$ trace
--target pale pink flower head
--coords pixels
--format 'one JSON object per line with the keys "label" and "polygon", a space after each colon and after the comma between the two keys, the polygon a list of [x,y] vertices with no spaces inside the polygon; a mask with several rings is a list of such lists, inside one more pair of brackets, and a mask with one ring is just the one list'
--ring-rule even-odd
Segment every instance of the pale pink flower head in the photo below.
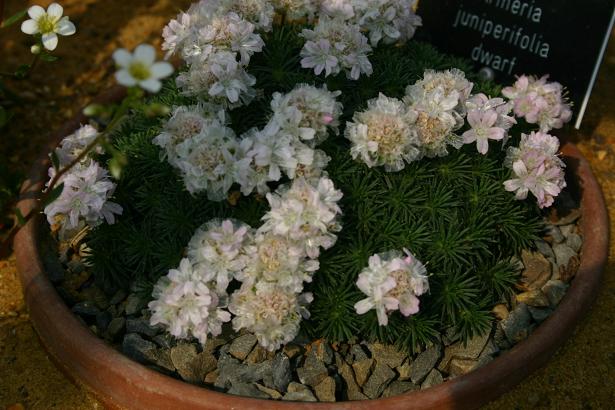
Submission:
{"label": "pale pink flower head", "polygon": [[541,132],[547,132],[554,128],[560,128],[572,118],[572,111],[568,102],[564,95],[564,88],[560,83],[554,82],[548,82],[548,74],[538,79],[533,76],[526,76],[524,75],[519,77],[514,85],[503,89],[502,94],[509,99],[514,105],[514,114],[525,119],[529,124],[538,124]]}
{"label": "pale pink flower head", "polygon": [[388,316],[391,312],[399,310],[402,315],[409,316],[419,312],[419,296],[428,291],[429,286],[424,265],[413,256],[408,250],[404,249],[404,254],[398,251],[393,251],[381,254],[372,255],[369,259],[369,266],[361,272],[356,283],[358,288],[368,297],[355,304],[355,311],[359,314],[363,314],[372,309],[376,310],[379,324],[385,327],[388,323]]}
{"label": "pale pink flower head", "polygon": [[506,130],[495,125],[498,119],[498,114],[494,108],[486,111],[472,110],[468,112],[467,119],[471,129],[465,132],[462,136],[465,144],[476,142],[478,152],[484,155],[488,152],[489,140],[502,140],[506,134]]}
{"label": "pale pink flower head", "polygon": [[519,148],[510,147],[504,164],[513,170],[514,177],[504,182],[505,190],[515,193],[515,198],[519,200],[527,199],[528,193],[532,193],[537,199],[540,208],[552,206],[555,198],[566,185],[564,171],[565,164],[557,155],[559,147],[559,140],[553,136],[538,132],[533,132],[528,135],[522,135]]}

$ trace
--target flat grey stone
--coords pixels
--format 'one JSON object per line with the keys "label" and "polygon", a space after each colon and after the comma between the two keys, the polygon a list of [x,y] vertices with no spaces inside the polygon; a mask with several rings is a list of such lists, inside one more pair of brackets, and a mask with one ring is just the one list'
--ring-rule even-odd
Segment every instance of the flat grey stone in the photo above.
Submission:
{"label": "flat grey stone", "polygon": [[195,371],[195,364],[197,360],[198,353],[195,345],[186,343],[176,345],[170,349],[170,354],[172,362],[180,376],[186,381],[191,382],[196,382],[201,381]]}
{"label": "flat grey stone", "polygon": [[559,268],[566,268],[568,265],[571,258],[577,257],[577,253],[572,248],[565,244],[556,244],[553,248],[556,258],[556,262]]}
{"label": "flat grey stone", "polygon": [[423,390],[433,386],[435,386],[442,383],[443,382],[443,378],[441,373],[436,369],[432,369],[425,379],[421,385],[421,389]]}
{"label": "flat grey stone", "polygon": [[169,349],[174,346],[176,345],[176,341],[174,337],[168,333],[165,333],[167,332],[157,335],[152,338],[152,341],[162,348]]}
{"label": "flat grey stone", "polygon": [[99,312],[96,316],[96,324],[97,328],[104,333],[107,329],[113,317],[111,313],[107,311],[101,311],[103,312]]}
{"label": "flat grey stone", "polygon": [[537,249],[543,256],[547,258],[551,258],[555,259],[555,256],[552,247],[545,241],[541,239],[539,239],[534,242]]}
{"label": "flat grey stone", "polygon": [[461,341],[449,346],[444,349],[444,356],[438,367],[439,370],[448,372],[450,363],[453,358],[466,359],[477,359],[485,347],[489,339],[490,333],[487,332],[482,335],[477,336],[471,339],[465,344]]}
{"label": "flat grey stone", "polygon": [[396,368],[402,364],[407,355],[406,353],[398,350],[395,346],[378,343],[373,343],[368,345],[369,348],[372,354],[372,358],[378,362],[386,365],[391,368]]}
{"label": "flat grey stone", "polygon": [[410,379],[415,384],[419,384],[434,367],[437,363],[441,356],[441,347],[438,343],[429,347],[418,355],[411,365]]}
{"label": "flat grey stone", "polygon": [[390,397],[394,396],[410,391],[418,390],[420,387],[410,382],[397,380],[392,382],[384,391],[381,397]]}
{"label": "flat grey stone", "polygon": [[516,299],[518,303],[524,303],[529,306],[536,307],[545,307],[549,306],[549,301],[546,295],[540,290],[530,290],[530,291],[519,294],[516,295]]}
{"label": "flat grey stone", "polygon": [[566,225],[560,226],[560,230],[564,236],[564,237],[568,238],[571,234],[576,233],[576,225],[574,224],[568,224],[570,225]]}
{"label": "flat grey stone", "polygon": [[[581,216],[581,212],[580,209],[571,209],[568,213],[555,222],[555,225],[561,226],[562,225],[569,225],[573,223]],[[561,192],[565,194],[566,191]]]}
{"label": "flat grey stone", "polygon": [[528,309],[534,321],[538,323],[541,323],[549,317],[553,311],[549,308],[537,308],[529,306],[528,305]]}
{"label": "flat grey stone", "polygon": [[352,365],[353,370],[355,374],[355,378],[359,386],[363,386],[368,379],[371,373],[371,369],[374,363],[374,359],[369,358],[359,361],[355,361]]}
{"label": "flat grey stone", "polygon": [[336,364],[338,372],[342,379],[345,384],[346,389],[345,390],[347,400],[364,400],[368,397],[364,395],[356,381],[353,370],[347,362],[336,352],[335,355]]}
{"label": "flat grey stone", "polygon": [[356,344],[352,345],[349,352],[346,357],[347,357],[348,362],[351,364],[357,361],[368,359],[369,357],[363,347],[359,344]]}
{"label": "flat grey stone", "polygon": [[524,266],[521,276],[522,282],[531,290],[539,289],[551,278],[552,270],[551,264],[544,255],[538,252],[534,252],[523,250],[521,254]]}
{"label": "flat grey stone", "polygon": [[252,334],[246,334],[233,340],[229,349],[229,353],[236,358],[243,361],[250,353],[257,342],[257,338]]}
{"label": "flat grey stone", "polygon": [[128,357],[141,363],[148,363],[150,360],[152,352],[156,350],[156,345],[153,343],[143,339],[140,335],[133,333],[128,333],[124,338],[122,344],[122,352]]}
{"label": "flat grey stone", "polygon": [[580,235],[573,233],[568,236],[565,243],[568,246],[574,251],[578,253],[580,251],[582,247],[583,241]]}
{"label": "flat grey stone", "polygon": [[305,362],[303,367],[297,369],[297,373],[300,382],[306,385],[314,386],[321,382],[328,374],[328,370],[324,363],[319,360],[318,359],[313,351],[310,351],[307,355]]}
{"label": "flat grey stone", "polygon": [[116,317],[111,320],[106,330],[106,334],[110,337],[109,338],[113,340],[123,332],[125,328],[126,319],[123,317]]}
{"label": "flat grey stone", "polygon": [[297,401],[316,402],[317,399],[312,392],[307,386],[295,382],[291,382],[289,386],[286,394],[282,398],[282,400],[289,401]]}
{"label": "flat grey stone", "polygon": [[253,383],[243,383],[239,382],[233,384],[231,388],[226,392],[233,395],[241,396],[257,398],[268,399],[270,396],[256,387]]}
{"label": "flat grey stone", "polygon": [[259,390],[268,395],[271,399],[278,400],[282,398],[282,394],[274,389],[268,387],[261,384],[256,383],[255,385]]}
{"label": "flat grey stone", "polygon": [[453,358],[450,363],[449,368],[449,373],[450,377],[457,377],[465,374],[471,371],[477,367],[478,360],[472,359],[467,359]]}
{"label": "flat grey stone", "polygon": [[527,338],[530,332],[531,322],[531,317],[527,305],[522,303],[517,305],[517,307],[511,311],[509,315],[505,320],[501,321],[502,330],[510,342],[516,343]]}
{"label": "flat grey stone", "polygon": [[368,380],[363,387],[363,393],[372,399],[374,399],[380,396],[391,381],[396,377],[396,373],[388,366],[381,362],[377,362],[372,373]]}
{"label": "flat grey stone", "polygon": [[557,244],[562,243],[565,239],[563,235],[558,227],[553,225],[547,225],[546,230],[546,235],[550,236],[553,240],[554,243]]}
{"label": "flat grey stone", "polygon": [[274,358],[271,365],[272,369],[272,387],[276,390],[283,393],[287,390],[288,385],[292,380],[292,373],[291,369],[290,360],[284,353],[277,353]]}
{"label": "flat grey stone", "polygon": [[100,309],[96,306],[94,302],[90,301],[84,301],[76,304],[71,308],[72,312],[81,316],[86,317],[95,317],[99,312],[100,314]]}
{"label": "flat grey stone", "polygon": [[126,300],[125,311],[126,315],[134,315],[140,312],[144,308],[146,303],[140,298],[135,294],[130,294]]}
{"label": "flat grey stone", "polygon": [[127,295],[126,291],[122,289],[120,289],[113,295],[109,301],[110,305],[115,305],[120,303],[126,299]]}
{"label": "flat grey stone", "polygon": [[161,349],[160,348],[146,352],[147,355],[150,361],[154,364],[171,372],[174,372],[176,369],[171,359],[170,352],[168,349]]}
{"label": "flat grey stone", "polygon": [[319,384],[314,387],[314,392],[319,401],[326,402],[335,402],[336,400],[335,395],[336,385],[335,381],[332,377],[328,376],[323,379]]}
{"label": "flat grey stone", "polygon": [[542,290],[547,297],[552,307],[557,306],[565,295],[568,288],[567,284],[559,280],[550,280],[543,286]]}
{"label": "flat grey stone", "polygon": [[152,338],[163,331],[162,327],[151,326],[147,320],[140,318],[127,318],[126,321],[126,333],[138,333],[147,337]]}

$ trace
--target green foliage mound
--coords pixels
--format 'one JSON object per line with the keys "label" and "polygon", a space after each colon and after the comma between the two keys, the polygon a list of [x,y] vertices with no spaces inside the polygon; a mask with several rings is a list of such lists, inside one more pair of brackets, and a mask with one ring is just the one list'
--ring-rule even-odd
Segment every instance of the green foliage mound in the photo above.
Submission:
{"label": "green foliage mound", "polygon": [[[327,169],[337,188],[344,192],[342,225],[337,244],[319,257],[321,266],[309,288],[314,294],[311,319],[304,322],[304,329],[310,336],[339,341],[358,335],[415,349],[448,327],[454,327],[465,339],[490,329],[492,306],[511,290],[516,280],[516,272],[509,259],[531,244],[542,228],[540,213],[536,205],[515,200],[501,185],[511,174],[502,164],[505,153],[500,144],[492,143],[487,156],[478,154],[474,145],[466,146],[443,158],[426,159],[410,164],[402,172],[388,173],[381,169],[370,169],[350,157],[349,144],[342,134],[332,135],[321,147],[332,159]],[[129,158],[116,192],[116,201],[124,207],[124,213],[116,225],[102,225],[89,234],[89,243],[95,278],[108,290],[131,287],[148,295],[156,280],[178,264],[189,239],[200,225],[215,217],[234,217],[257,228],[268,207],[264,199],[253,196],[240,198],[237,203],[208,201],[205,195],[192,196],[186,192],[179,176],[167,162],[160,159],[160,149],[150,142],[160,131],[161,122],[136,111],[114,138],[114,145]],[[441,70],[456,67],[466,72],[468,78],[476,84],[474,90],[495,96],[500,93],[497,84],[480,82],[467,61],[441,54],[430,45],[414,41],[402,47],[379,47],[371,57],[374,73],[357,81],[348,81],[344,75],[323,79],[300,67],[299,56],[303,41],[296,35],[301,27],[278,27],[265,35],[266,49],[254,56],[249,68],[265,95],[250,105],[231,111],[232,126],[238,135],[254,126],[263,126],[268,118],[271,93],[290,91],[297,83],[326,84],[330,90],[342,90],[341,101],[344,105],[343,124],[380,92],[392,97],[401,98],[407,85],[421,78],[425,69]],[[359,317],[352,306],[364,297],[355,285],[356,279],[372,254],[406,247],[427,266],[431,291],[420,298],[421,312],[407,319],[397,312],[391,315],[388,327],[378,326],[375,310]],[[170,80],[156,100],[171,106],[196,102],[180,96]],[[519,138],[520,126],[512,129],[513,143]]]}

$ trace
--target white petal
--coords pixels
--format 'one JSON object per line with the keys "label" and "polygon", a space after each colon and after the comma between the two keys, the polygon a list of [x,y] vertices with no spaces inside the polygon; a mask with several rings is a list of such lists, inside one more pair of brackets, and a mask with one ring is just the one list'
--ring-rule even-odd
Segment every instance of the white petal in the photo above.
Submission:
{"label": "white petal", "polygon": [[58,24],[55,32],[63,36],[69,36],[75,34],[76,30],[76,29],[75,25],[66,18],[63,18]]}
{"label": "white petal", "polygon": [[150,79],[143,81],[139,82],[139,86],[147,91],[154,93],[156,93],[161,89],[162,85],[160,81],[156,79]]}
{"label": "white petal", "polygon": [[134,52],[134,58],[148,65],[148,66],[154,63],[156,57],[156,53],[154,47],[148,44],[142,44],[137,46]]}
{"label": "white petal", "polygon": [[121,67],[127,67],[129,66],[131,62],[133,57],[132,56],[126,49],[122,48],[115,50],[113,54],[113,58],[116,64],[117,65]]}
{"label": "white petal", "polygon": [[152,77],[159,79],[162,78],[166,77],[173,73],[174,70],[172,65],[170,63],[164,62],[157,62],[152,65],[151,69]]}
{"label": "white petal", "polygon": [[21,26],[21,30],[23,33],[31,35],[36,34],[39,32],[38,24],[35,20],[31,19],[24,21]]}
{"label": "white petal", "polygon": [[57,47],[58,41],[58,36],[54,33],[49,33],[47,34],[43,34],[42,38],[42,42],[44,46],[47,50],[52,51]]}
{"label": "white petal", "polygon": [[121,69],[115,73],[115,77],[118,83],[120,84],[128,87],[133,86],[137,84],[137,82],[130,74],[127,69]]}
{"label": "white petal", "polygon": [[47,13],[49,16],[58,20],[62,17],[63,13],[63,9],[62,6],[56,3],[52,3],[47,9]]}
{"label": "white petal", "polygon": [[31,7],[28,10],[28,14],[32,19],[36,20],[47,13],[45,11],[41,6],[36,5]]}

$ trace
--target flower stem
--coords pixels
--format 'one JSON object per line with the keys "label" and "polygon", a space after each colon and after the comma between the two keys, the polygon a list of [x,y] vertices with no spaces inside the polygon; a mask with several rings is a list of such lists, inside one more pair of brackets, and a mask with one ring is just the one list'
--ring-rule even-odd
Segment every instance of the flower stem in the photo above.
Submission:
{"label": "flower stem", "polygon": [[0,258],[9,257],[11,250],[11,245],[16,235],[22,227],[36,215],[43,211],[43,206],[51,194],[55,186],[59,183],[62,176],[63,176],[88,155],[114,130],[125,116],[132,104],[136,99],[134,97],[128,96],[122,103],[115,113],[106,130],[102,132],[89,144],[84,149],[80,154],[67,165],[58,171],[48,184],[47,189],[40,194],[36,206],[17,223],[17,220],[0,245]]}

